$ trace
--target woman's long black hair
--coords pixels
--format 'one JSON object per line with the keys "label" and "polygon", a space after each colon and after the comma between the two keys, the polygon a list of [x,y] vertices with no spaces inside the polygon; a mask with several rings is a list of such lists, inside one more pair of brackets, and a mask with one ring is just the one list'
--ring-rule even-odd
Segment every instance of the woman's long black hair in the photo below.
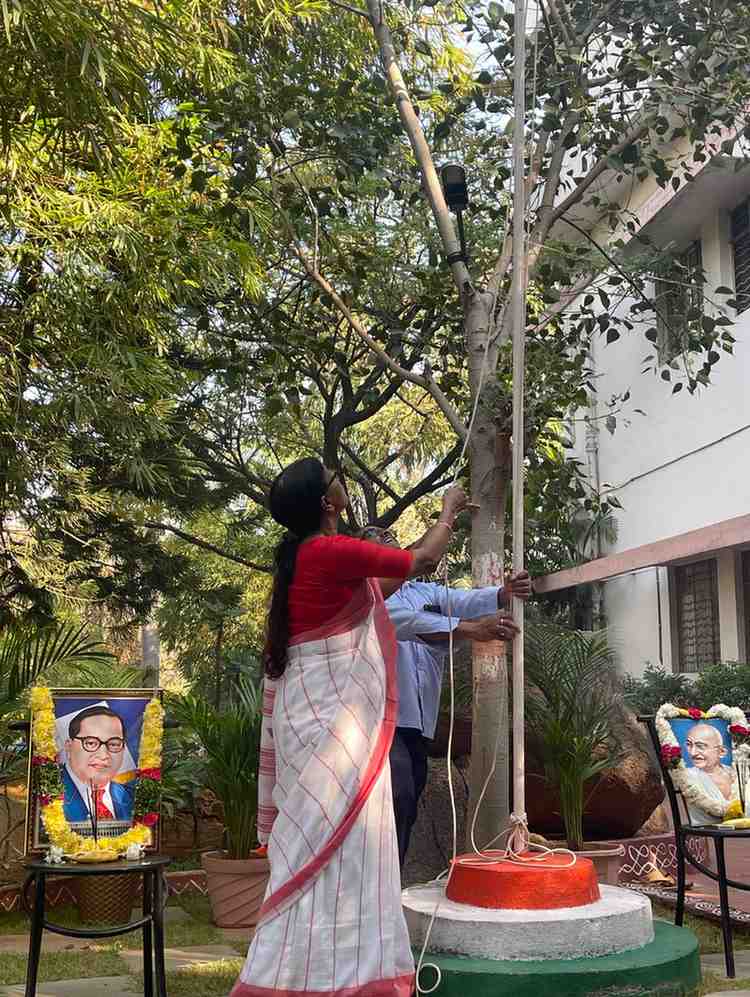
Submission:
{"label": "woman's long black hair", "polygon": [[274,679],[283,675],[287,662],[289,639],[289,588],[293,580],[299,546],[302,541],[319,530],[322,516],[321,500],[327,491],[324,465],[315,458],[303,458],[286,467],[273,482],[269,496],[269,508],[274,519],[289,530],[276,548],[274,563],[274,581],[268,618],[266,644],[263,661],[265,674]]}

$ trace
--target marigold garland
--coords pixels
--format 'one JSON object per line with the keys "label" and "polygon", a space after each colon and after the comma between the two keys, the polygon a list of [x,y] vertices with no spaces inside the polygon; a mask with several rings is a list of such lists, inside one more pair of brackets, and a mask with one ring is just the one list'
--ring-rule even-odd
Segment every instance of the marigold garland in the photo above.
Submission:
{"label": "marigold garland", "polygon": [[72,830],[64,813],[61,767],[57,760],[54,705],[50,689],[45,687],[35,687],[31,690],[32,736],[33,753],[32,762],[35,778],[35,790],[41,809],[41,817],[47,834],[52,845],[62,848],[67,855],[92,852],[101,848],[118,853],[125,852],[131,844],[148,845],[151,839],[150,828],[157,824],[160,799],[161,759],[164,711],[158,697],[151,698],[144,711],[134,807],[135,826],[114,838],[106,839],[105,846]]}

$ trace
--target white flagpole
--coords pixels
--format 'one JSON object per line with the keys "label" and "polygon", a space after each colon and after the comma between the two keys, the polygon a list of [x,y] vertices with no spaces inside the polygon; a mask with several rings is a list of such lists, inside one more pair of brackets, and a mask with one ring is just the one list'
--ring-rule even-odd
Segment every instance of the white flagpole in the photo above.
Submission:
{"label": "white flagpole", "polygon": [[[526,30],[526,0],[515,0],[514,83],[514,115],[513,276],[512,288],[513,378],[512,480],[513,502],[513,572],[524,570],[524,400],[526,293],[525,186]],[[524,691],[524,607],[520,599],[513,599],[513,617],[519,629],[513,645],[512,717],[513,771],[513,828],[512,843],[515,851],[525,850],[528,840],[525,800]]]}

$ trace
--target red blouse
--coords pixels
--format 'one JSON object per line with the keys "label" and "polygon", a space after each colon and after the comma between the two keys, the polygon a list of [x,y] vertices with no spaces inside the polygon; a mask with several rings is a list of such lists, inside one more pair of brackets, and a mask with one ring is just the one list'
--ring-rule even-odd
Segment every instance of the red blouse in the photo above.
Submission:
{"label": "red blouse", "polygon": [[411,551],[381,545],[337,534],[332,536],[321,536],[300,545],[297,557],[294,578],[289,591],[289,613],[290,635],[294,636],[317,627],[331,619],[350,602],[362,580],[368,578],[392,578],[405,579],[411,571],[413,556]]}

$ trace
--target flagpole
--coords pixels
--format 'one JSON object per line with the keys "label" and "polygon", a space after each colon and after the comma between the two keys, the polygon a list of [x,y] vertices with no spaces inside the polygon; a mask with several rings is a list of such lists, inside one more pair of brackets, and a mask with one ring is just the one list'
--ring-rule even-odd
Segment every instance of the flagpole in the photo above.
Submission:
{"label": "flagpole", "polygon": [[[526,44],[526,0],[515,0],[514,79],[514,141],[513,252],[512,308],[513,416],[512,441],[513,547],[512,570],[518,572],[524,569],[524,395],[526,307],[525,170]],[[519,629],[513,643],[512,710],[513,782],[513,848],[517,851],[525,850],[528,840],[525,800],[524,689],[524,606],[521,600],[514,598],[512,608],[514,620]]]}

